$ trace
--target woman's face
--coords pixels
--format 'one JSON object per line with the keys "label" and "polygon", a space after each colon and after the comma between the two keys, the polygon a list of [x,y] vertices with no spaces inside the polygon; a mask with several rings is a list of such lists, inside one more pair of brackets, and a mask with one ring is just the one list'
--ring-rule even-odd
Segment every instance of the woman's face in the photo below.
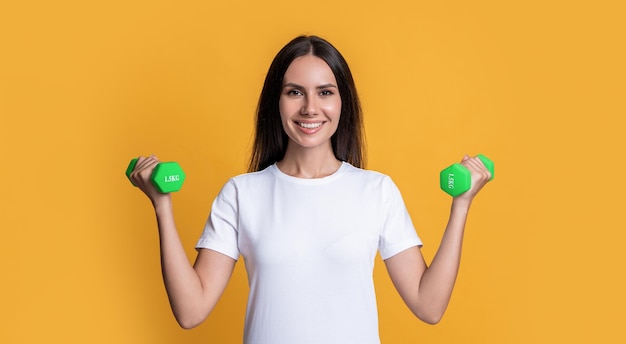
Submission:
{"label": "woman's face", "polygon": [[320,58],[312,55],[307,55],[296,58],[290,65],[284,76],[279,105],[280,114],[283,127],[289,139],[289,145],[295,144],[303,148],[323,148],[332,149],[330,139],[337,129],[340,116],[342,103],[335,77],[327,63]]}

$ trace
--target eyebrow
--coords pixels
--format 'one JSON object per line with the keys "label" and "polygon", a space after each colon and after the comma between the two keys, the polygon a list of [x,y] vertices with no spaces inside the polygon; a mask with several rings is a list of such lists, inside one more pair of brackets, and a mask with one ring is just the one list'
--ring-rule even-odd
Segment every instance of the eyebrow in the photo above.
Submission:
{"label": "eyebrow", "polygon": [[[335,88],[337,88],[337,86],[331,83],[327,83],[322,85],[316,86],[316,89]],[[283,88],[290,87],[298,88],[300,89],[304,89],[304,87],[295,83],[285,83],[287,84],[283,85]]]}

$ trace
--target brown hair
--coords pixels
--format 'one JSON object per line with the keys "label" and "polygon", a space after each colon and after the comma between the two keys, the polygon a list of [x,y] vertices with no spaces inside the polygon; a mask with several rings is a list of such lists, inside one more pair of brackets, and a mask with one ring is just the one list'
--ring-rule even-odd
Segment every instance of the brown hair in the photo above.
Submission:
{"label": "brown hair", "polygon": [[337,49],[324,39],[316,36],[298,36],[281,49],[272,62],[269,68],[260,97],[257,110],[255,135],[249,168],[250,172],[262,170],[276,162],[282,160],[286,151],[288,138],[282,126],[279,109],[279,101],[282,90],[284,74],[293,60],[300,56],[311,55],[321,58],[326,62],[335,76],[342,103],[340,118],[337,130],[331,138],[332,147],[335,157],[339,160],[347,162],[359,168],[364,167],[364,134],[361,107],[352,75],[347,63]]}

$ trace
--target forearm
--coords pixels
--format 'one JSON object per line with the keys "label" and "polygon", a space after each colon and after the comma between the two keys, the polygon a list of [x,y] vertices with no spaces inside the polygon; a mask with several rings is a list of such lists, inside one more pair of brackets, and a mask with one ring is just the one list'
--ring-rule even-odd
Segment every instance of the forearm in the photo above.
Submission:
{"label": "forearm", "polygon": [[450,215],[441,243],[429,268],[419,249],[415,248],[405,250],[386,260],[387,269],[396,288],[407,305],[415,315],[424,321],[433,324],[439,322],[443,315],[450,300],[459,269],[465,226],[472,201],[476,195],[490,179],[492,175],[477,156],[473,158],[465,156],[461,163],[471,172],[471,188],[453,199]]}
{"label": "forearm", "polygon": [[172,310],[177,320],[182,327],[192,327],[206,317],[201,306],[203,289],[198,275],[190,263],[178,234],[174,220],[171,198],[169,196],[154,204],[158,224],[160,243],[161,264],[164,283]]}
{"label": "forearm", "polygon": [[459,270],[463,239],[466,222],[471,201],[460,199],[455,199],[452,204],[450,216],[439,248],[430,266],[424,273],[420,281],[418,301],[418,308],[423,318],[430,319],[426,321],[435,323],[439,321],[443,315],[448,305]]}

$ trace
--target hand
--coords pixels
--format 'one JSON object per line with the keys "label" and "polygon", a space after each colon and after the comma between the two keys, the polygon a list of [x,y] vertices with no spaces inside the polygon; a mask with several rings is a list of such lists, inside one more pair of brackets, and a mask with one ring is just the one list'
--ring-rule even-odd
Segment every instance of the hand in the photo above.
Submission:
{"label": "hand", "polygon": [[130,178],[135,185],[149,198],[154,205],[160,200],[169,198],[169,194],[164,194],[160,193],[151,181],[151,176],[155,168],[160,161],[158,159],[154,154],[147,157],[138,157],[134,170],[130,173]]}
{"label": "hand", "polygon": [[488,169],[484,166],[483,162],[477,156],[471,157],[465,155],[460,163],[462,165],[470,171],[471,177],[471,184],[470,189],[462,194],[454,198],[457,199],[463,199],[471,201],[477,194],[487,183],[491,179],[491,174]]}

